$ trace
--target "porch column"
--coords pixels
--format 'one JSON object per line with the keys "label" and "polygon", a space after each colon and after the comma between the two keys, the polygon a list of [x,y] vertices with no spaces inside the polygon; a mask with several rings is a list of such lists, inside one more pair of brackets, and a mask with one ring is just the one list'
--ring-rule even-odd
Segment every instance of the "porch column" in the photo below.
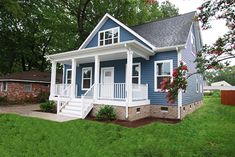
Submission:
{"label": "porch column", "polygon": [[100,60],[98,55],[96,56],[95,57],[95,71],[94,75],[95,73],[94,78],[95,76],[94,81],[95,84],[94,89],[94,99],[97,100],[99,95],[98,96],[99,92],[98,94],[99,90],[99,83],[100,69]]}
{"label": "porch column", "polygon": [[76,59],[72,59],[72,67],[71,82],[71,98],[75,98],[76,96],[76,70],[77,64]]}
{"label": "porch column", "polygon": [[51,61],[52,65],[51,70],[51,80],[50,93],[50,97],[54,97],[56,93],[55,94],[56,86],[56,70],[57,62],[53,61]]}
{"label": "porch column", "polygon": [[132,75],[133,59],[133,51],[129,49],[127,52],[127,75],[126,80],[127,96],[127,100],[128,104],[131,104],[132,102]]}

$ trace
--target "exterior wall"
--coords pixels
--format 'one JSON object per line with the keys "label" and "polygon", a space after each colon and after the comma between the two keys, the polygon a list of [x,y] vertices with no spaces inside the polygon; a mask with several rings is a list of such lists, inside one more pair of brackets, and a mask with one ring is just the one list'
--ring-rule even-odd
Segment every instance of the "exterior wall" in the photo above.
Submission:
{"label": "exterior wall", "polygon": [[[199,91],[200,92],[196,92],[196,88],[197,84],[196,85],[196,80],[197,78],[199,82],[199,86],[204,86],[203,85],[203,79],[202,75],[198,74],[194,74],[188,78],[188,84],[187,88],[185,92],[183,92],[182,97],[182,105],[190,104],[194,102],[199,101],[203,99],[203,94],[200,90],[201,87],[199,87]],[[196,71],[196,63],[194,63],[195,59],[196,59],[196,55],[193,54],[192,49],[191,37],[191,33],[190,32],[186,45],[186,50],[185,48],[182,52],[182,59],[186,64],[187,65],[189,70],[189,74],[195,73]],[[195,26],[193,26],[191,31],[194,35],[194,30]],[[197,51],[199,49],[198,45],[197,47]],[[197,39],[195,37],[195,39],[197,43]]]}
{"label": "exterior wall", "polygon": [[[0,91],[0,96],[6,96],[8,100],[13,101],[36,101],[37,99],[38,94],[40,94],[42,92],[48,92],[49,94],[50,89],[49,84],[46,84],[32,83],[32,91],[30,92],[24,92],[24,83],[20,82],[7,82],[7,91]],[[0,87],[2,84],[2,82],[0,82]]]}
{"label": "exterior wall", "polygon": [[[119,25],[117,23],[110,19],[108,19],[99,30],[88,44],[85,48],[96,47],[98,46],[98,35],[99,31],[100,31],[116,27],[119,27]],[[127,41],[134,40],[138,41],[144,45],[150,48],[149,46],[148,46],[143,42],[127,31],[127,30],[120,26],[120,43],[121,42]]]}
{"label": "exterior wall", "polygon": [[196,102],[182,106],[180,110],[180,116],[182,120],[186,115],[187,115],[193,112],[199,108],[203,105],[203,102],[202,101],[198,101]]}
{"label": "exterior wall", "polygon": [[[177,68],[177,52],[175,51],[171,51],[167,52],[160,52],[153,56],[151,56],[149,60],[146,60],[142,58],[135,58],[133,59],[133,63],[141,63],[141,84],[148,84],[149,89],[148,90],[150,102],[150,104],[164,105],[168,105],[165,98],[166,96],[167,95],[163,92],[155,92],[154,89],[154,61],[167,60],[173,60],[173,68]],[[122,59],[124,60],[118,60],[101,62],[100,65],[101,69],[103,67],[114,67],[114,82],[117,83],[125,83],[125,75],[127,59]],[[94,84],[94,63],[89,63],[87,64],[80,64],[78,68],[77,69],[77,73],[76,80],[78,88],[78,96],[85,93],[86,91],[81,90],[82,72],[82,68],[85,67],[92,67],[92,75],[93,79],[92,80]],[[66,69],[71,67],[71,65],[65,65],[65,70],[63,71],[66,71]]]}

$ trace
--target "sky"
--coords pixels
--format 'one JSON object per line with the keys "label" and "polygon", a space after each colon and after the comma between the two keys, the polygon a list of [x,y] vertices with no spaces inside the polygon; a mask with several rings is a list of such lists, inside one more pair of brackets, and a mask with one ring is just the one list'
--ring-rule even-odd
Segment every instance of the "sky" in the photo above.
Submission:
{"label": "sky", "polygon": [[[211,22],[211,24],[212,28],[207,30],[202,30],[202,36],[203,44],[207,44],[210,45],[214,43],[218,37],[223,36],[228,30],[228,29],[225,25],[225,21],[223,20],[215,20]],[[187,13],[192,11],[196,11],[199,6],[201,6],[201,4],[206,0],[168,0],[172,3],[178,8],[179,8],[179,14],[182,14]],[[234,59],[232,60],[231,61],[231,65],[235,65],[235,59]],[[164,0],[157,0],[160,2],[166,1]]]}

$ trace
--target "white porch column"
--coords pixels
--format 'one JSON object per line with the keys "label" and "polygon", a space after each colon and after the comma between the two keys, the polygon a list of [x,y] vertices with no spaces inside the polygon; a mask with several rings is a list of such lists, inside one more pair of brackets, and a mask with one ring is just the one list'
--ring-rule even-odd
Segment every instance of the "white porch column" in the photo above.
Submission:
{"label": "white porch column", "polygon": [[94,75],[95,73],[94,78],[95,76],[94,81],[94,85],[95,83],[94,90],[94,99],[97,100],[99,95],[98,96],[99,92],[98,94],[99,90],[99,81],[100,71],[99,73],[100,69],[100,60],[98,55],[96,55],[95,58],[95,71]]}
{"label": "white porch column", "polygon": [[126,76],[127,74],[126,79],[126,85],[127,95],[126,102],[127,100],[126,111],[126,118],[128,118],[128,107],[130,103],[131,105],[132,101],[132,75],[133,59],[133,51],[131,51],[130,48],[127,52],[127,66],[126,70],[127,68]]}
{"label": "white porch column", "polygon": [[71,83],[71,98],[75,98],[76,96],[76,92],[77,94],[76,89],[76,70],[77,64],[76,59],[72,59],[72,68]]}
{"label": "white porch column", "polygon": [[57,62],[53,61],[51,61],[52,65],[51,70],[51,80],[50,93],[50,97],[54,97],[56,93],[55,94],[56,86],[56,70]]}

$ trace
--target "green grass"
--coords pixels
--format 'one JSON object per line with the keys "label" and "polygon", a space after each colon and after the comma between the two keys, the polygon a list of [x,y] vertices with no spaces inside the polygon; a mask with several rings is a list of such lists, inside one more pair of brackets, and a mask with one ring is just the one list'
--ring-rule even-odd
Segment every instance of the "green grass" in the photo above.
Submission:
{"label": "green grass", "polygon": [[56,156],[60,157],[71,156],[83,157],[87,156],[96,157],[112,157],[119,156],[134,157],[142,156],[147,157],[160,156],[175,156],[173,157],[183,156],[187,157],[194,156],[200,156],[205,157],[216,156],[221,157],[226,156],[230,157],[235,155],[235,107],[221,105],[219,98],[206,97],[204,101],[205,105],[192,114],[188,116],[181,122],[177,124],[166,124],[158,122],[138,128],[128,128],[115,125],[83,120],[78,120],[62,123],[53,122],[34,118],[30,118],[7,114],[5,115],[0,115],[0,157],[11,156],[15,157],[20,156],[26,156],[30,157],[37,156],[41,157],[44,156],[52,157]]}

